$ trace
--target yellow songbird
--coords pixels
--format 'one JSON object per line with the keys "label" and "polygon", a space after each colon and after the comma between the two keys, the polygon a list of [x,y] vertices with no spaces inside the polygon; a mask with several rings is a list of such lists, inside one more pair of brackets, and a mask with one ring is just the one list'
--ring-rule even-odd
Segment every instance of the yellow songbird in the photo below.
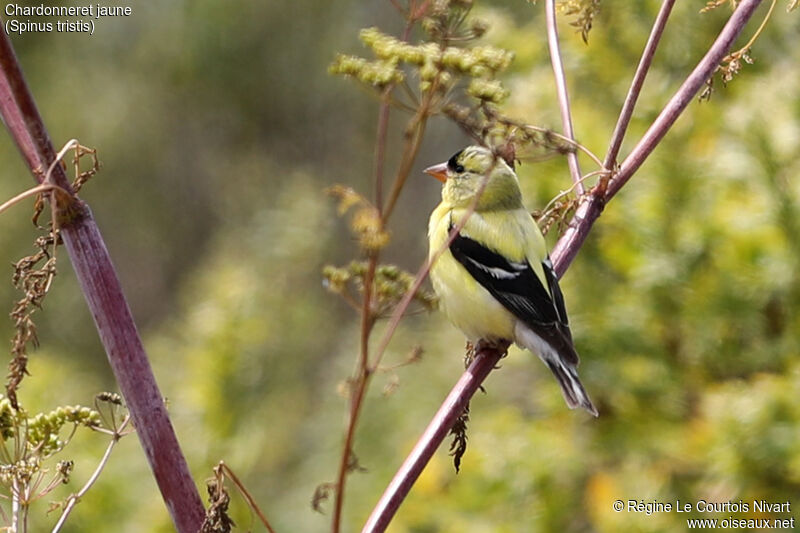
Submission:
{"label": "yellow songbird", "polygon": [[523,204],[517,176],[509,165],[486,148],[471,146],[454,155],[447,162],[427,168],[425,172],[443,181],[442,200],[430,217],[428,234],[431,258],[447,241],[449,233],[466,215],[481,187],[483,180],[487,180],[473,212],[447,249],[431,267],[430,277],[446,316],[473,342],[508,340],[537,354],[555,375],[569,408],[582,407],[595,416],[597,412],[577,375],[578,356],[573,343],[563,298],[542,234]]}

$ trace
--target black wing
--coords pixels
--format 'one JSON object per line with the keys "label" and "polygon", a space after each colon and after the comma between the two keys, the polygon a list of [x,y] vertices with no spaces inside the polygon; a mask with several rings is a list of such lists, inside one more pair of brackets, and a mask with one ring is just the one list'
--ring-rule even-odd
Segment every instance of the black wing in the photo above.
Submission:
{"label": "black wing", "polygon": [[450,250],[455,259],[487,290],[507,309],[536,333],[551,344],[568,360],[577,364],[577,355],[574,350],[562,293],[558,285],[557,278],[549,258],[542,263],[549,289],[544,286],[528,262],[512,262],[496,252],[465,236],[457,234],[450,246]]}
{"label": "black wing", "polygon": [[542,263],[545,276],[547,280],[550,291],[558,316],[559,321],[571,341],[571,333],[569,327],[569,323],[562,292],[558,283],[558,279],[549,256]]}

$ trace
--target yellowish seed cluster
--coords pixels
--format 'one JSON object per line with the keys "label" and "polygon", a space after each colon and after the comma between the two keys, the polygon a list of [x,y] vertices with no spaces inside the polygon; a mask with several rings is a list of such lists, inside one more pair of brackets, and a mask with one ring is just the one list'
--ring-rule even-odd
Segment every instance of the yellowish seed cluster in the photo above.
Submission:
{"label": "yellowish seed cluster", "polygon": [[[354,56],[339,54],[329,72],[353,77],[366,84],[381,88],[391,84],[403,82],[408,77],[401,66],[409,66],[416,70],[419,81],[419,89],[422,93],[435,89],[444,93],[452,87],[458,78],[471,77],[468,94],[481,100],[498,103],[508,96],[508,92],[495,77],[509,66],[514,57],[512,52],[488,45],[471,47],[446,46],[432,42],[412,44],[383,33],[378,28],[364,28],[360,33],[360,40],[373,51],[377,59],[369,60]],[[470,26],[470,34],[474,36],[481,35],[487,30],[485,23],[475,20]],[[423,20],[423,26],[442,23],[431,18]]]}
{"label": "yellowish seed cluster", "polygon": [[503,87],[501,83],[497,80],[476,79],[472,79],[467,90],[468,94],[478,99],[488,101],[494,103],[499,103],[509,96],[509,91]]}
{"label": "yellowish seed cluster", "polygon": [[99,413],[87,407],[75,406],[62,406],[47,414],[41,413],[27,420],[27,440],[33,447],[40,446],[44,455],[57,451],[63,446],[59,438],[59,433],[65,424],[74,424],[89,427],[95,427],[101,424]]}
{"label": "yellowish seed cluster", "polygon": [[339,54],[334,62],[329,68],[330,74],[340,74],[354,77],[367,84],[379,87],[385,86],[391,83],[397,83],[403,81],[404,77],[403,72],[396,68],[396,63],[391,61],[369,61],[363,58],[343,54]]}
{"label": "yellowish seed cluster", "polygon": [[[379,315],[389,312],[405,295],[413,285],[415,278],[412,274],[394,265],[377,265],[374,276],[374,285],[377,307],[375,311]],[[359,261],[354,261],[345,267],[335,267],[331,265],[324,267],[323,272],[326,289],[338,294],[346,293],[350,287],[360,293],[363,289],[364,278],[367,271],[367,262]],[[437,302],[436,296],[430,291],[418,289],[413,298],[426,309],[431,309],[435,307]]]}

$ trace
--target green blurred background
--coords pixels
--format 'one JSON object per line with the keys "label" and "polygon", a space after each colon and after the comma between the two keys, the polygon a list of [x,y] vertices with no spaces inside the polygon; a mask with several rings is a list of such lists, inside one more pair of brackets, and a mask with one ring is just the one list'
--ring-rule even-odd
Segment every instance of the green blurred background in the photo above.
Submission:
{"label": "green blurred background", "polygon": [[[80,193],[92,208],[122,279],[189,464],[202,493],[213,466],[221,459],[240,475],[278,531],[327,531],[330,517],[309,508],[314,487],[335,477],[345,421],[345,401],[336,390],[353,369],[358,342],[358,317],[320,284],[322,265],[348,263],[359,251],[323,188],[341,182],[370,195],[377,102],[353,83],[326,75],[336,51],[366,54],[357,39],[358,28],[376,25],[396,35],[404,25],[388,1],[177,1],[131,3],[133,16],[97,21],[96,34],[32,34],[12,37],[18,56],[56,146],[74,137],[99,150],[103,171]],[[705,103],[693,102],[647,163],[607,208],[563,281],[585,383],[602,415],[596,420],[566,408],[554,381],[536,357],[514,350],[472,404],[469,449],[457,476],[444,449],[437,453],[390,528],[393,532],[683,531],[683,515],[614,513],[613,500],[800,501],[799,231],[800,227],[800,55],[797,13],[787,14],[782,0],[740,76]],[[401,361],[416,344],[425,348],[423,362],[375,378],[357,435],[356,452],[368,471],[349,478],[344,530],[357,530],[462,369],[463,338],[439,313],[406,318],[391,346],[387,362]],[[604,1],[587,46],[563,19],[561,33],[577,138],[602,155],[659,2]],[[117,389],[68,262],[62,259],[54,288],[37,318],[42,346],[33,353],[20,399],[32,413],[64,404],[90,404],[96,391]],[[513,91],[505,111],[531,123],[561,129],[544,33],[543,4],[479,1],[474,11],[492,24],[486,40],[517,53],[505,83]],[[119,445],[99,481],[72,514],[67,531],[170,531],[171,524],[135,435]],[[710,44],[730,12],[727,6],[700,16],[703,1],[677,2],[623,148],[624,156]],[[427,215],[438,201],[438,185],[418,170],[450,156],[467,142],[454,124],[433,120],[420,155],[391,223],[386,259],[414,272],[425,256]],[[528,206],[539,209],[570,182],[564,159],[520,166]],[[0,246],[7,264],[30,252],[35,233],[27,206],[0,216]],[[77,461],[72,483],[46,499],[63,498],[80,487],[103,453],[105,438],[83,431],[62,455]],[[10,139],[2,135],[0,197],[8,198],[33,183]],[[43,501],[34,507],[34,531],[51,527],[57,518]],[[397,161],[404,117],[393,115],[388,158]],[[259,528],[236,497],[232,514],[243,530]],[[9,281],[0,285],[0,299],[9,310],[17,296]],[[767,9],[766,1],[744,33],[751,36]],[[0,337],[12,338],[11,321],[0,319]],[[381,389],[397,378],[400,388],[386,398]]]}

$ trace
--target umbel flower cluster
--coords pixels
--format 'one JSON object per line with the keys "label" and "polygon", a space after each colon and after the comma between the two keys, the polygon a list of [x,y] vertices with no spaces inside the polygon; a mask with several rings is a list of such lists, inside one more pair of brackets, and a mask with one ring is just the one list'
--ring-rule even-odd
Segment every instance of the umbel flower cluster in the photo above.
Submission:
{"label": "umbel flower cluster", "polygon": [[[0,434],[4,441],[21,437],[25,439],[29,447],[36,449],[40,456],[46,457],[61,450],[65,444],[58,436],[65,425],[71,424],[76,426],[93,427],[101,427],[101,420],[99,412],[88,407],[76,406],[61,406],[48,413],[40,413],[30,417],[12,407],[10,400],[5,397],[0,397]],[[19,434],[24,431],[24,435]]]}
{"label": "umbel flower cluster", "polygon": [[360,33],[360,41],[374,52],[375,59],[367,59],[353,55],[339,54],[329,69],[331,73],[352,77],[365,84],[381,89],[389,85],[407,83],[409,77],[417,77],[420,94],[431,90],[446,93],[461,79],[468,79],[467,93],[479,100],[497,104],[501,102],[510,94],[496,77],[509,66],[514,56],[512,52],[489,45],[468,47],[456,46],[453,42],[464,43],[481,35],[486,31],[486,24],[479,20],[458,21],[457,29],[447,17],[434,15],[425,19],[421,26],[433,40],[413,44],[383,33],[376,28],[365,28]]}

